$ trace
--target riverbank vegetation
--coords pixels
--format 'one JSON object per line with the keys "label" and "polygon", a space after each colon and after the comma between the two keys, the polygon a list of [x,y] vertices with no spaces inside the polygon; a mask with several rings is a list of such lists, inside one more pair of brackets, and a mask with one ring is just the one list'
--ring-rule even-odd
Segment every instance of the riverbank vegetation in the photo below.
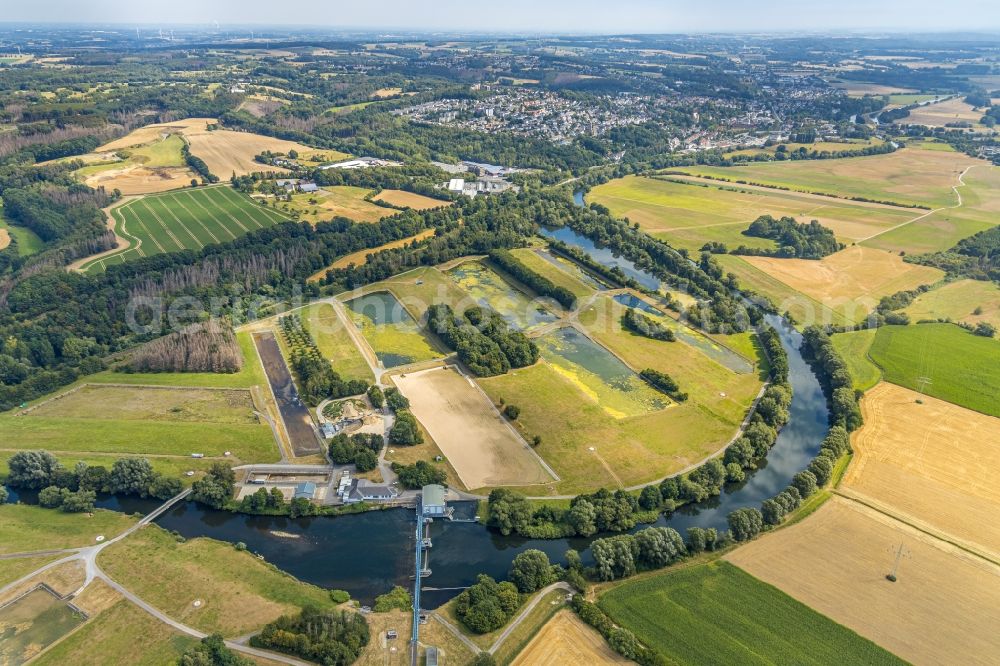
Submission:
{"label": "riverbank vegetation", "polygon": [[257,634],[250,638],[250,644],[255,647],[272,649],[323,664],[351,664],[357,659],[370,640],[370,632],[365,618],[360,614],[343,610],[331,610],[323,611],[307,606],[296,616],[283,616],[268,624]]}

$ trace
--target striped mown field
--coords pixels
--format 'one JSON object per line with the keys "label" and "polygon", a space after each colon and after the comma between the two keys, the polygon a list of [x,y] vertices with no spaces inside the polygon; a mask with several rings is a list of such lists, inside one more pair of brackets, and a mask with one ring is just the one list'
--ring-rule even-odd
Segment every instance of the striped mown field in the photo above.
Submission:
{"label": "striped mown field", "polygon": [[286,216],[277,211],[261,206],[226,185],[194,188],[138,198],[112,210],[118,235],[130,241],[129,247],[86,263],[80,267],[82,271],[91,273],[103,271],[107,266],[150,255],[187,249],[196,250],[210,244],[230,241],[249,232],[288,220]]}

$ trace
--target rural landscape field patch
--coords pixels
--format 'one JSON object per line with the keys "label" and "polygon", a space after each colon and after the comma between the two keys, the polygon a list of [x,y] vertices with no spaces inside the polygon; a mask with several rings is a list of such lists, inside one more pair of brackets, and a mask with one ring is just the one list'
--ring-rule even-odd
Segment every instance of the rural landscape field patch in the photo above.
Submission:
{"label": "rural landscape field patch", "polygon": [[534,485],[554,480],[544,469],[523,438],[517,435],[494,408],[486,396],[467,378],[449,366],[395,376],[392,381],[410,401],[413,412],[455,469],[465,486],[471,489],[493,486]]}
{"label": "rural landscape field patch", "polygon": [[707,242],[721,242],[731,249],[744,245],[751,248],[776,249],[774,241],[742,234],[756,218],[766,214],[774,217],[791,216],[803,224],[814,219],[834,231],[840,241],[847,243],[865,238],[913,218],[913,213],[902,208],[844,201],[799,193],[718,183],[685,181],[681,175],[668,178],[646,178],[630,176],[594,187],[587,196],[588,200],[606,206],[617,217],[626,217],[652,235],[666,240],[676,247],[697,251]]}
{"label": "rural landscape field patch", "polygon": [[826,193],[846,197],[861,197],[881,201],[890,201],[906,205],[923,205],[933,208],[952,205],[957,201],[951,186],[957,185],[957,177],[968,167],[982,163],[962,154],[918,149],[902,149],[890,154],[829,160],[758,163],[746,166],[722,167],[686,167],[677,171],[734,181],[743,181],[799,191]]}
{"label": "rural landscape field patch", "polygon": [[199,249],[207,245],[230,241],[249,232],[288,220],[286,216],[274,210],[260,206],[228,186],[221,186],[193,189],[139,198],[112,209],[111,214],[118,223],[117,232],[131,243],[127,249],[84,263],[80,270],[97,273],[110,265],[145,256],[188,249]]}
{"label": "rural landscape field patch", "polygon": [[[943,272],[937,269],[903,262],[901,258],[882,251],[860,246],[852,246],[819,260],[791,259],[764,257],[741,257],[745,262],[767,275],[839,314],[848,321],[859,322],[875,308],[881,297],[927,284],[933,284],[943,277]],[[770,294],[762,290],[765,295],[771,295],[780,312],[788,310],[781,293]],[[824,312],[818,311],[809,319],[799,322],[806,325],[817,323],[828,323],[823,320]]]}
{"label": "rural landscape field patch", "polygon": [[394,367],[431,359],[441,356],[424,334],[419,325],[394,296],[388,292],[375,292],[346,301],[345,305],[348,309],[352,319],[359,328],[381,363],[387,368]]}
{"label": "rural landscape field patch", "polygon": [[1000,340],[977,336],[953,324],[920,324],[907,326],[884,326],[879,328],[869,352],[870,357],[882,370],[887,381],[996,417],[1000,417],[1000,362]]}
{"label": "rural landscape field patch", "polygon": [[980,322],[986,322],[1000,328],[1000,287],[995,283],[986,281],[965,279],[952,282],[918,296],[904,311],[915,322],[925,319],[949,319],[974,325]]}
{"label": "rural landscape field patch", "polygon": [[731,565],[721,561],[687,568],[624,584],[601,596],[598,604],[618,623],[633,631],[641,641],[679,663],[765,664],[770,663],[821,664],[838,663],[897,664],[904,663],[881,648],[776,589]]}
{"label": "rural landscape field patch", "polygon": [[878,504],[880,508],[913,523],[989,554],[995,560],[1000,561],[1000,526],[994,518],[1000,510],[1000,420],[884,381],[866,393],[861,404],[865,425],[853,435],[854,458],[842,483],[842,487]]}
{"label": "rural landscape field patch", "polygon": [[[990,663],[1000,650],[1000,635],[992,629],[1000,623],[1000,567],[946,544],[883,514],[846,499],[834,497],[801,522],[762,537],[733,551],[726,559],[746,571],[912,663]],[[886,580],[901,544],[906,549],[894,584]],[[815,635],[802,643],[812,645]]]}

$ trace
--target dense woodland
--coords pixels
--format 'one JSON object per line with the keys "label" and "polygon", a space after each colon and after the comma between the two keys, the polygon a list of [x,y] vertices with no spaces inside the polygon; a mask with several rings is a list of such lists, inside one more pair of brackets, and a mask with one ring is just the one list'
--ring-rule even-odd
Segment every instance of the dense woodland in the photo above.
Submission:
{"label": "dense woodland", "polygon": [[232,328],[216,319],[189,325],[181,330],[145,344],[136,350],[122,370],[140,372],[200,372],[233,373],[240,371],[243,366],[243,355]]}
{"label": "dense woodland", "polygon": [[730,253],[743,255],[772,256],[786,258],[820,259],[845,247],[836,240],[833,231],[814,220],[808,223],[798,223],[793,217],[783,217],[776,219],[769,215],[764,215],[757,218],[743,233],[748,236],[769,239],[775,241],[778,247],[774,249],[751,248],[741,245]]}

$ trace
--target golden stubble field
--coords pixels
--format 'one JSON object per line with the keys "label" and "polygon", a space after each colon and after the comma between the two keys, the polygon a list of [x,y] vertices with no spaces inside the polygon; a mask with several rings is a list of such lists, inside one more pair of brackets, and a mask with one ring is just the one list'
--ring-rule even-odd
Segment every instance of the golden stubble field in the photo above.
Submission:
{"label": "golden stubble field", "polygon": [[[914,664],[992,664],[1000,652],[1000,571],[999,567],[860,504],[835,496],[807,519],[738,548],[726,557],[729,561],[834,620],[850,628]],[[891,571],[896,550],[902,543],[905,551],[895,584],[884,578]]]}
{"label": "golden stubble field", "polygon": [[865,394],[861,404],[865,425],[853,435],[854,458],[842,483],[842,489],[910,523],[983,553],[995,561],[1000,561],[1000,441],[1000,420],[887,382],[882,382]]}
{"label": "golden stubble field", "polygon": [[597,664],[604,665],[633,663],[612,650],[597,631],[587,625],[571,610],[561,610],[545,624],[511,664],[515,666],[561,666],[565,664]]}
{"label": "golden stubble field", "polygon": [[392,378],[401,392],[410,400],[412,412],[426,429],[452,465],[467,488],[543,484],[554,480],[545,470],[527,444],[494,409],[486,396],[468,379],[449,366],[399,375]]}
{"label": "golden stubble field", "polygon": [[[881,297],[901,290],[912,289],[923,284],[933,284],[943,277],[944,273],[938,269],[906,263],[897,255],[873,248],[855,245],[818,260],[792,259],[746,256],[741,259],[791,288],[830,308],[843,313],[849,320],[858,321],[868,314],[878,303]],[[786,309],[778,302],[779,309]]]}
{"label": "golden stubble field", "polygon": [[916,124],[931,127],[944,127],[947,123],[964,122],[978,125],[983,116],[983,112],[974,110],[972,106],[960,98],[956,97],[942,102],[927,104],[911,110],[910,115],[900,121],[901,124]]}

